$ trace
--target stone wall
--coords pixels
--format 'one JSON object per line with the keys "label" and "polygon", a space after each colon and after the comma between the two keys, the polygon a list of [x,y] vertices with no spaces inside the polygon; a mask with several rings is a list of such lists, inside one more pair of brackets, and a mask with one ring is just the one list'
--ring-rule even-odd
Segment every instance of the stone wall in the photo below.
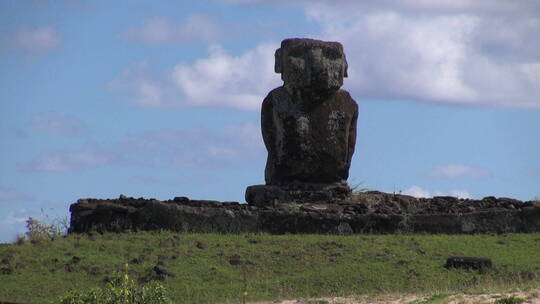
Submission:
{"label": "stone wall", "polygon": [[246,232],[263,232],[279,234],[290,233],[327,233],[340,234],[363,233],[442,233],[451,234],[474,233],[540,232],[540,202],[535,201],[523,202],[514,199],[487,197],[481,200],[466,200],[449,197],[437,197],[430,199],[417,198],[373,191],[357,194],[350,201],[337,204],[277,204],[266,206],[254,206],[232,202],[223,202],[189,199],[181,196],[167,201],[139,198],[129,198],[122,196],[118,199],[81,199],[70,206],[71,216],[70,234],[92,231],[156,230],[163,229],[176,231],[229,233]]}

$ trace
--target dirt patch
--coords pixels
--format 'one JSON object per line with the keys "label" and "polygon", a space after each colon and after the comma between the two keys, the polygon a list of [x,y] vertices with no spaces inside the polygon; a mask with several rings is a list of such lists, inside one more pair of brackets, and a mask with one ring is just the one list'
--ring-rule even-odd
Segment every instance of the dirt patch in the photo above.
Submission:
{"label": "dirt patch", "polygon": [[428,304],[435,303],[458,304],[489,304],[494,303],[499,300],[511,297],[522,299],[524,304],[540,304],[540,289],[535,290],[500,293],[470,294],[438,295],[425,296],[417,295],[385,296],[367,296],[345,297],[330,297],[306,299],[271,301],[255,302],[249,304],[410,304]]}

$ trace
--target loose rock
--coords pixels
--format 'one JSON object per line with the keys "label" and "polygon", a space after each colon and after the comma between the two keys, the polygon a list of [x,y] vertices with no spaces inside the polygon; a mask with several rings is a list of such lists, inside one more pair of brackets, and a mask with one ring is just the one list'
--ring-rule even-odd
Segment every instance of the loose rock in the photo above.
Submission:
{"label": "loose rock", "polygon": [[473,269],[474,270],[486,270],[492,268],[492,263],[491,259],[487,258],[471,257],[461,257],[457,256],[455,257],[449,257],[446,262],[445,268],[449,269],[452,268]]}

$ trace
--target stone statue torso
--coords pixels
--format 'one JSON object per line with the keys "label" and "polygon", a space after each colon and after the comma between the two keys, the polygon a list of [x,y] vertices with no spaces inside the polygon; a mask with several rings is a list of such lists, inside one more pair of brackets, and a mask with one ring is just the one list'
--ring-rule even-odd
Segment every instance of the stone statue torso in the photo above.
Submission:
{"label": "stone statue torso", "polygon": [[324,183],[338,182],[347,180],[352,155],[354,151],[356,135],[356,123],[358,112],[358,106],[346,91],[338,90],[326,96],[301,96],[300,92],[296,91],[292,94],[284,87],[278,87],[270,92],[263,102],[262,109],[262,123],[263,138],[268,151],[268,159],[265,174],[266,184],[277,184],[294,181]]}

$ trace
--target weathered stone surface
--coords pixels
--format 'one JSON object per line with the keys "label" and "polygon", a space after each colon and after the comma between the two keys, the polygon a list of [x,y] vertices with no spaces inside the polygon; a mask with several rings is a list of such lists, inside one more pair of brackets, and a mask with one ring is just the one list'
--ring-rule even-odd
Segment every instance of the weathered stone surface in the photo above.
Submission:
{"label": "weathered stone surface", "polygon": [[268,153],[267,163],[265,171],[265,179],[267,184],[280,185],[295,181],[299,181],[311,183],[331,183],[347,180],[352,156],[354,152],[356,136],[357,106],[348,93],[344,91],[338,91],[328,96],[323,100],[302,100],[308,98],[314,98],[298,94],[291,96],[283,86],[269,93],[262,106],[262,127],[263,137]]}
{"label": "weathered stone surface", "polygon": [[256,185],[247,187],[245,199],[252,205],[260,206],[279,203],[315,203],[319,202],[326,203],[336,203],[349,198],[352,192],[348,185],[344,182],[334,183],[308,183],[292,182],[281,186],[271,185]]}
{"label": "weathered stone surface", "polygon": [[164,229],[176,231],[199,232],[265,232],[278,234],[289,233],[324,233],[339,234],[362,233],[446,233],[453,234],[527,232],[540,232],[540,204],[532,201],[528,202],[490,197],[479,200],[461,199],[447,197],[421,198],[373,191],[353,195],[350,200],[329,203],[279,204],[256,206],[231,202],[192,200],[184,197],[166,201],[129,198],[107,200],[83,199],[70,206],[71,216],[70,232],[144,230],[155,230]]}
{"label": "weathered stone surface", "polygon": [[283,40],[280,48],[276,50],[275,57],[275,72],[280,73],[285,86],[291,91],[302,89],[314,91],[319,95],[329,92],[333,92],[339,89],[343,84],[343,78],[347,76],[347,62],[343,50],[343,46],[337,42],[330,42],[318,40],[302,38],[293,38]]}

